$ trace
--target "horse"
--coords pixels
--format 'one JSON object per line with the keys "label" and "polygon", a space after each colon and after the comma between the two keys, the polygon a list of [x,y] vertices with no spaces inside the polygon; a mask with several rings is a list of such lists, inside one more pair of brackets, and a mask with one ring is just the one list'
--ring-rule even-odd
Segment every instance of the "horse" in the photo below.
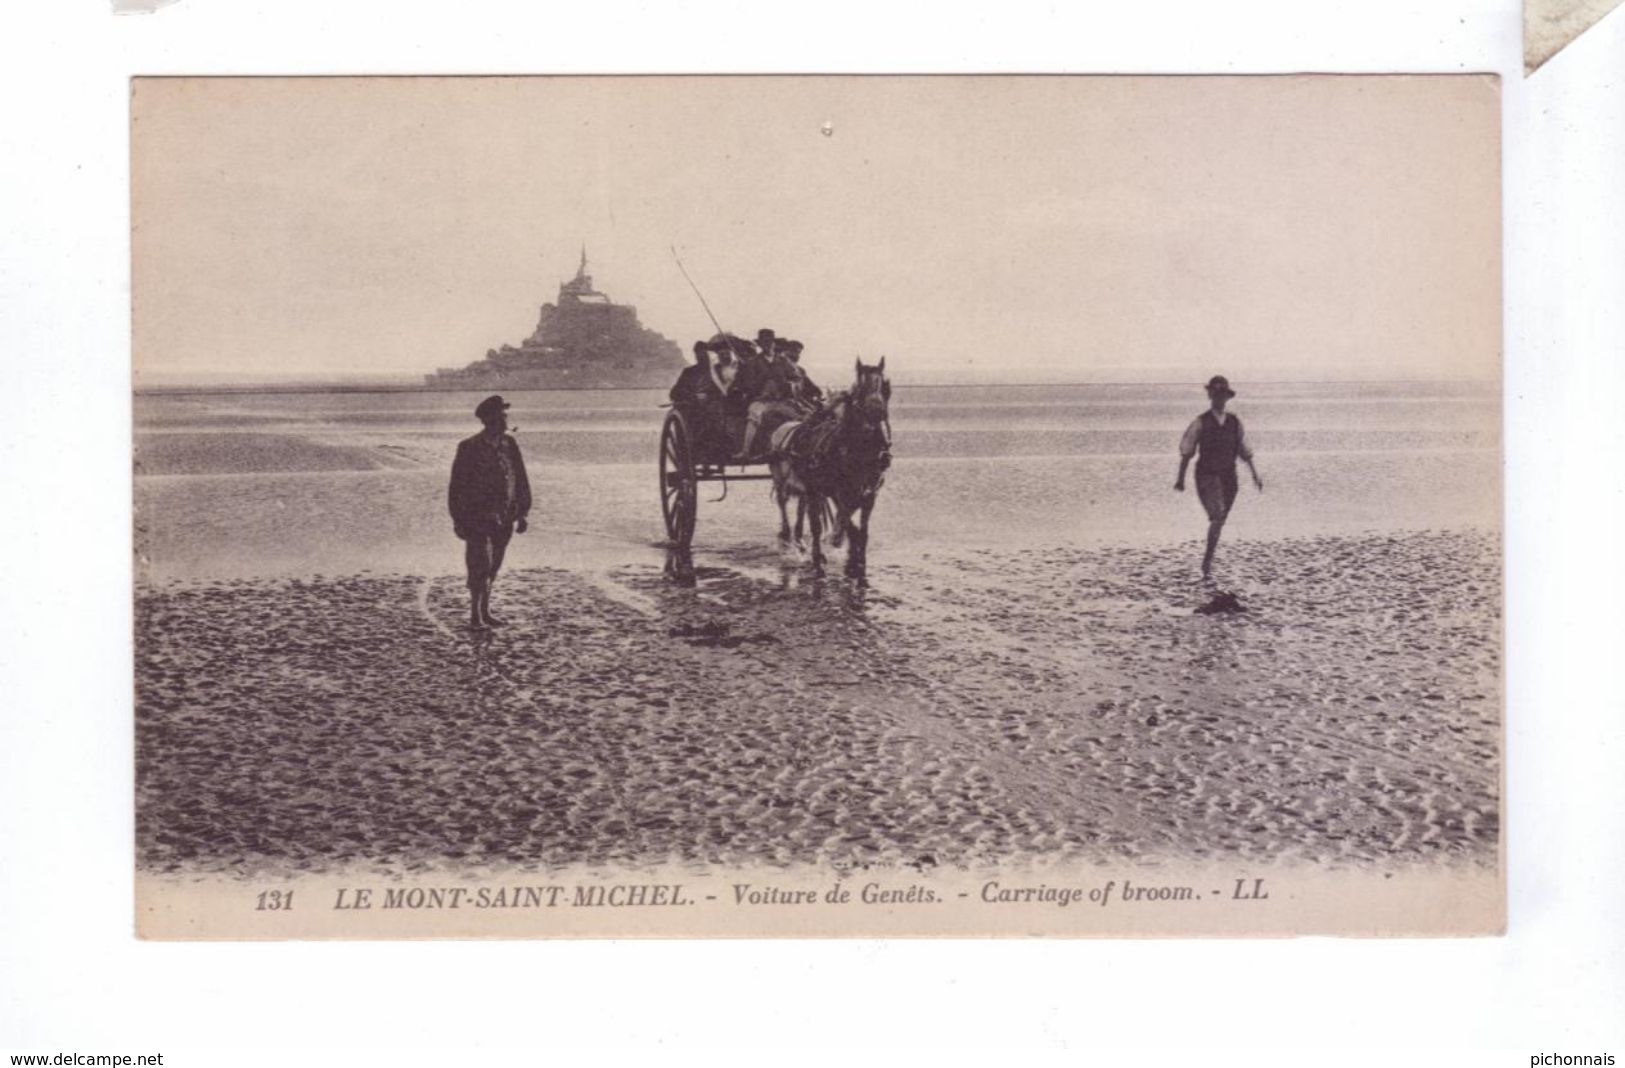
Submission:
{"label": "horse", "polygon": [[789,542],[789,524],[785,508],[789,496],[798,497],[797,536],[804,516],[810,521],[812,540],[812,566],[814,574],[823,574],[824,562],[821,540],[824,525],[829,522],[835,548],[847,542],[846,576],[865,581],[869,521],[890,460],[891,433],[889,419],[890,385],[883,356],[875,367],[857,359],[853,388],[830,396],[822,408],[800,423],[787,424],[774,434],[771,464],[775,497],[781,510],[781,540]]}

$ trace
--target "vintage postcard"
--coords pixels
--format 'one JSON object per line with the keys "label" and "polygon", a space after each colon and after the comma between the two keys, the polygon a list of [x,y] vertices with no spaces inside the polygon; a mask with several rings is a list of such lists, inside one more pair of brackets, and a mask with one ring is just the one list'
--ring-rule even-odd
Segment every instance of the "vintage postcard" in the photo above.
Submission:
{"label": "vintage postcard", "polygon": [[141,78],[132,83],[137,923],[143,937],[168,939],[669,936],[1476,935],[1504,928],[1500,92],[1493,75],[1466,76]]}

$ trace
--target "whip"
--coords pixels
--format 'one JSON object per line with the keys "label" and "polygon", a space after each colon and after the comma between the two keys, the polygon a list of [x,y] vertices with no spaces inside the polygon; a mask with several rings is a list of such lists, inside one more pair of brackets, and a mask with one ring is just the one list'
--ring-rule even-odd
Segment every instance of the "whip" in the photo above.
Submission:
{"label": "whip", "polygon": [[729,333],[722,327],[713,313],[703,295],[688,273],[681,260],[674,245],[670,246],[675,261],[680,271],[701,303],[702,307],[720,335]]}

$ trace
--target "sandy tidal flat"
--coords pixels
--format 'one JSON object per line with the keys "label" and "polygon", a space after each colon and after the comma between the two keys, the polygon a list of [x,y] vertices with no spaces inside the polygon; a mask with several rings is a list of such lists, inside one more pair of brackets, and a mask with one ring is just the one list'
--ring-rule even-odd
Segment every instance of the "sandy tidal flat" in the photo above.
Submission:
{"label": "sandy tidal flat", "polygon": [[388,872],[672,864],[939,868],[1034,862],[1249,860],[1397,868],[1426,861],[1493,868],[1499,843],[1500,695],[1499,546],[1489,534],[1455,531],[1235,541],[1222,549],[1223,577],[1247,611],[1198,615],[1212,591],[1191,580],[1195,547],[992,549],[871,563],[871,589],[805,578],[804,562],[761,549],[713,558],[691,590],[642,563],[600,575],[533,567],[502,576],[495,601],[512,625],[486,638],[464,631],[465,592],[455,578],[390,576],[169,582],[137,591],[138,853],[145,870],[175,873],[329,872],[362,867]]}

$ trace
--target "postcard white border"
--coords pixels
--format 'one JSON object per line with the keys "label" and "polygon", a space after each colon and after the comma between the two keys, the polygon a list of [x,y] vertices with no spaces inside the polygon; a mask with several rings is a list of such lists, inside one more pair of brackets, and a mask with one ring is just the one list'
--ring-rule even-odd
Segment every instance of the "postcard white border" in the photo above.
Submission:
{"label": "postcard white border", "polygon": [[[57,1046],[448,1045],[715,1043],[777,1047],[791,1034],[812,1045],[882,1048],[1165,1044],[1322,1046],[1335,1034],[1357,1044],[1582,1046],[1600,1036],[1621,1037],[1616,1013],[1625,963],[1600,947],[1620,944],[1624,779],[1600,754],[1625,752],[1615,664],[1620,646],[1620,481],[1625,220],[1619,194],[1625,21],[1617,11],[1525,83],[1516,2],[1165,3],[1058,12],[1042,2],[891,8],[871,2],[797,6],[600,3],[563,10],[541,5],[182,0],[151,15],[112,16],[104,5],[38,5],[10,14],[4,126],[15,166],[0,170],[9,269],[0,273],[0,346],[11,382],[0,392],[6,485],[16,501],[56,501],[62,478],[78,479],[80,511],[43,517],[15,509],[0,524],[11,594],[0,634],[7,709],[0,719],[0,942],[8,1043]],[[128,465],[127,77],[136,73],[399,73],[696,71],[1497,71],[1504,77],[1507,295],[1510,935],[1457,942],[906,942],[164,945],[137,943],[131,925]]]}

